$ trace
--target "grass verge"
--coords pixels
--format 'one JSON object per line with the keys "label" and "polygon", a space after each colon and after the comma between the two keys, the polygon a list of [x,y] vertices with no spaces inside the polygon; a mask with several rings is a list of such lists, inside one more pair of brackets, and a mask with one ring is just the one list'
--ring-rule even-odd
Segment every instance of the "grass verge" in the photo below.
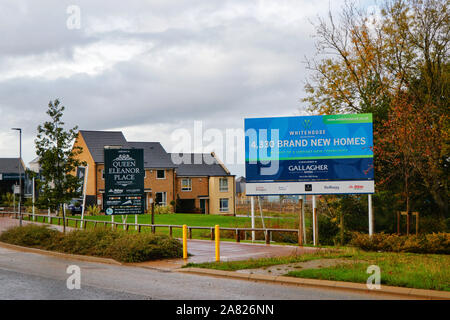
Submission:
{"label": "grass verge", "polygon": [[380,267],[381,273],[381,284],[395,286],[422,289],[450,291],[450,255],[383,252],[366,252],[352,248],[346,248],[338,250],[322,250],[315,253],[296,256],[258,259],[253,259],[242,261],[219,262],[196,264],[189,264],[185,267],[195,267],[234,271],[238,270],[260,268],[298,262],[304,262],[317,259],[341,259],[350,260],[351,262],[330,267],[315,269],[298,270],[289,272],[287,276],[337,281],[344,281],[360,283],[366,283],[369,276],[366,269],[371,265],[376,265]]}

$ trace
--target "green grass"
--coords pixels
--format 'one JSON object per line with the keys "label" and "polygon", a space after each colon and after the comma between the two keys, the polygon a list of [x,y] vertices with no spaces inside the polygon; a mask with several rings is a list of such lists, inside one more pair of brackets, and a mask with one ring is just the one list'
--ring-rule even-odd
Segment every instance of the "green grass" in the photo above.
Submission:
{"label": "green grass", "polygon": [[367,268],[371,265],[376,265],[380,267],[381,273],[381,284],[393,286],[408,287],[412,288],[450,291],[450,256],[446,255],[411,254],[409,253],[375,253],[365,256],[366,262],[357,262],[350,264],[343,264],[327,268],[313,269],[309,269],[289,272],[288,275],[303,278],[310,278],[327,280],[346,281],[362,283],[366,283],[368,277]]}
{"label": "green grass", "polygon": [[353,262],[342,264],[336,266],[316,269],[308,269],[288,272],[287,276],[349,282],[365,283],[370,275],[366,272],[369,265],[379,265],[381,272],[381,284],[393,286],[437,290],[450,291],[450,255],[379,252],[366,252],[352,248],[346,248],[339,250],[325,250],[315,253],[296,256],[273,258],[253,259],[242,261],[219,262],[196,264],[188,264],[187,267],[195,267],[234,271],[238,270],[259,268],[291,263],[308,261],[318,259],[345,259]]}
{"label": "green grass", "polygon": [[302,262],[319,259],[334,258],[338,258],[349,257],[349,255],[344,252],[337,252],[334,250],[322,250],[324,251],[308,254],[296,255],[280,257],[272,257],[268,258],[252,259],[237,261],[216,262],[198,263],[189,263],[183,267],[192,267],[214,269],[218,270],[233,271],[247,269],[251,269],[267,267],[277,265],[287,264],[291,263]]}

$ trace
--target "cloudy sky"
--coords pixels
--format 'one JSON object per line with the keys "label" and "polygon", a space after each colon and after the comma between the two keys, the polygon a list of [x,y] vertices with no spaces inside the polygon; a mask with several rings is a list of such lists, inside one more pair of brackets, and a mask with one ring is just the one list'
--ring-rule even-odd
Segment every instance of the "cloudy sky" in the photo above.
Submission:
{"label": "cloudy sky", "polygon": [[[328,9],[336,13],[342,5],[342,0],[283,0],[263,1],[241,0],[230,1],[220,0],[128,0],[124,1],[0,0],[0,7],[0,146],[0,157],[18,157],[18,134],[11,127],[21,127],[23,131],[23,157],[26,164],[35,157],[34,141],[38,125],[49,119],[45,112],[49,101],[58,97],[66,108],[64,120],[68,126],[78,125],[81,130],[122,130],[129,141],[160,141],[169,153],[181,144],[174,132],[193,131],[195,121],[201,121],[203,131],[225,133],[225,129],[243,129],[243,118],[300,114],[306,106],[299,101],[304,95],[303,87],[305,79],[304,56],[312,56],[314,52],[313,28],[310,22],[327,14]],[[214,150],[223,157],[227,150],[219,144],[206,141],[204,151]],[[244,174],[242,166],[229,164],[233,174]],[[199,147],[188,143],[185,147],[201,151]],[[362,5],[369,6],[375,1],[361,1]]]}

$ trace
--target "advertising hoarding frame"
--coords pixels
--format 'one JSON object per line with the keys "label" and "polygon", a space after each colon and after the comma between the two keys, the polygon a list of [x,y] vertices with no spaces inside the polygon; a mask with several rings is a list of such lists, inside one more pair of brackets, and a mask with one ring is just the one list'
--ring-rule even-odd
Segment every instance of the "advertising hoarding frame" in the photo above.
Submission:
{"label": "advertising hoarding frame", "polygon": [[104,164],[105,192],[104,207],[106,215],[121,215],[144,214],[145,203],[144,190],[144,178],[145,174],[144,167],[143,149],[126,149],[104,148]]}
{"label": "advertising hoarding frame", "polygon": [[[373,218],[372,195],[375,191],[375,186],[373,174],[373,134],[372,114],[357,114],[355,115],[346,115],[291,117],[249,118],[244,120],[245,134],[245,151],[246,183],[246,194],[251,197],[251,208],[252,224],[254,220],[253,196],[270,195],[313,195],[313,222],[316,221],[316,195],[329,194],[368,194],[369,235],[373,234],[374,223]],[[263,119],[267,122],[276,119],[288,118],[293,119],[303,119],[305,127],[301,130],[290,130],[296,135],[303,135],[311,139],[310,132],[324,134],[324,129],[310,130],[305,126],[312,126],[311,117],[329,117],[333,124],[362,123],[369,123],[370,132],[365,132],[368,139],[368,148],[360,154],[354,154],[350,152],[345,152],[341,155],[321,156],[321,155],[302,157],[298,155],[296,159],[301,164],[302,160],[318,160],[319,164],[315,167],[324,166],[319,160],[332,159],[371,158],[371,165],[367,167],[367,171],[372,171],[368,179],[324,179],[318,175],[310,179],[306,176],[290,179],[283,176],[278,179],[269,179],[265,177],[256,182],[252,173],[249,177],[249,169],[251,161],[258,163],[261,159],[251,159],[249,146],[251,142],[246,139],[250,137],[247,121]],[[252,145],[253,149],[263,148],[270,149],[269,164],[272,158],[272,148],[276,148],[276,155],[275,159],[277,166],[282,161],[291,160],[289,156],[283,158],[279,156],[278,146],[308,146],[308,139],[285,140],[280,144],[280,140],[268,139],[269,126],[265,128],[260,128],[259,134],[254,134],[253,138],[259,139],[261,135],[261,129],[264,131],[266,141],[257,141],[256,145]],[[313,235],[314,245],[318,245],[316,237],[318,233],[317,224],[313,223]],[[355,142],[356,138],[335,137],[333,143],[342,139]],[[326,142],[330,143],[331,139],[321,139],[322,144]],[[345,171],[341,170],[332,177],[335,178]],[[258,168],[260,172],[265,169]],[[278,138],[279,129],[276,133]],[[267,149],[264,153],[268,155]],[[316,146],[319,141],[315,141]]]}

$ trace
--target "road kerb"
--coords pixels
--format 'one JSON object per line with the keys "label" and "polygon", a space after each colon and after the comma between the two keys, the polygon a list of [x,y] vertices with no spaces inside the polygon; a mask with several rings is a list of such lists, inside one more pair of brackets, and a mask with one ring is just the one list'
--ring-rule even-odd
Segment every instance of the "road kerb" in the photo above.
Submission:
{"label": "road kerb", "polygon": [[82,255],[70,254],[64,253],[33,248],[21,246],[10,244],[4,242],[0,242],[0,247],[17,251],[34,253],[39,254],[57,257],[60,258],[90,262],[110,264],[117,265],[123,265],[123,264],[113,259]]}
{"label": "road kerb", "polygon": [[370,294],[384,294],[395,295],[418,299],[450,300],[450,292],[433,290],[416,289],[381,285],[381,289],[375,289],[371,290],[367,288],[366,284],[338,281],[321,280],[281,276],[277,276],[250,274],[246,277],[244,273],[229,271],[201,268],[190,267],[175,270],[175,271],[196,274],[220,277],[258,281],[270,282],[280,284],[287,284],[303,286],[310,286],[334,289],[339,289],[364,292]]}

